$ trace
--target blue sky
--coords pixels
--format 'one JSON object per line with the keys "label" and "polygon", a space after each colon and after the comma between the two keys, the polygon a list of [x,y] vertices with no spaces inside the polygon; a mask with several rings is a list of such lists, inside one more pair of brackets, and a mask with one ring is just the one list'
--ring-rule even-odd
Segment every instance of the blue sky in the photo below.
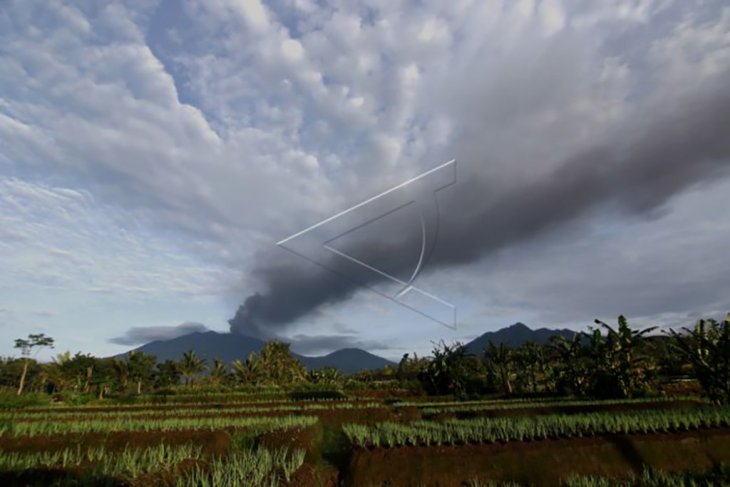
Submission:
{"label": "blue sky", "polygon": [[[687,326],[700,315],[719,316],[730,310],[728,150],[711,135],[682,130],[683,119],[692,127],[722,116],[730,83],[730,9],[720,1],[652,0],[578,1],[338,1],[282,0],[268,3],[252,0],[86,2],[18,0],[0,3],[0,331],[0,355],[14,354],[13,339],[42,331],[56,338],[56,349],[107,355],[120,352],[147,339],[167,337],[195,329],[229,330],[227,322],[248,296],[271,291],[271,269],[301,269],[301,262],[275,245],[278,240],[456,156],[463,183],[486,180],[479,201],[457,205],[444,218],[457,221],[508,189],[527,189],[551,179],[565,164],[599,146],[620,154],[612,158],[625,170],[624,186],[591,202],[590,209],[542,224],[501,246],[471,247],[475,255],[466,261],[451,258],[420,276],[417,285],[456,304],[458,327],[453,331],[363,289],[337,299],[325,297],[290,321],[272,326],[270,334],[294,340],[296,350],[312,354],[355,345],[392,358],[412,350],[424,354],[440,338],[465,340],[519,320],[531,326],[583,328],[597,316],[608,321],[623,312],[638,325]],[[667,144],[681,138],[680,162],[641,176],[642,148],[660,146],[664,136]],[[575,167],[592,171],[602,162],[585,156]],[[491,221],[467,220],[477,233],[489,231]]]}

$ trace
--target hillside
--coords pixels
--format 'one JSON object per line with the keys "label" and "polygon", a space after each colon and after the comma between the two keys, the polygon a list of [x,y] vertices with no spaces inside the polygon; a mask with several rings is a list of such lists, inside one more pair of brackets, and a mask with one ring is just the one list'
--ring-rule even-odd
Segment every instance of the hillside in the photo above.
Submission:
{"label": "hillside", "polygon": [[522,323],[515,323],[514,325],[495,331],[485,333],[466,344],[466,348],[470,353],[481,356],[486,346],[491,341],[497,345],[503,343],[512,347],[516,347],[521,345],[526,342],[531,341],[541,345],[548,344],[552,336],[562,336],[566,338],[572,338],[576,331],[565,329],[552,329],[542,328],[533,330]]}
{"label": "hillside", "polygon": [[[164,361],[168,359],[179,360],[183,353],[191,349],[198,355],[206,359],[209,363],[215,358],[219,358],[228,363],[238,360],[244,360],[253,352],[258,352],[264,345],[263,341],[246,335],[229,333],[210,332],[196,332],[172,339],[163,341],[154,341],[134,349],[142,352],[156,356],[159,361]],[[327,355],[313,357],[294,354],[308,369],[327,367],[334,367],[345,373],[352,373],[367,369],[377,369],[382,368],[386,365],[394,365],[393,362],[360,349],[348,348],[335,351]]]}

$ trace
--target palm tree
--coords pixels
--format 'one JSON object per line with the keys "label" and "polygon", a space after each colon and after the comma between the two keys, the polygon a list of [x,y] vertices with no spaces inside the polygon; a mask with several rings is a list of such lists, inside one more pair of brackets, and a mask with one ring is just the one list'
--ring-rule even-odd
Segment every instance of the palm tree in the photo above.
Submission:
{"label": "palm tree", "polygon": [[503,343],[501,343],[497,347],[491,340],[485,349],[484,359],[487,366],[499,379],[506,395],[512,395],[513,389],[511,380],[512,372],[512,367],[514,356],[512,349]]}
{"label": "palm tree", "polygon": [[224,362],[219,358],[214,358],[212,366],[210,370],[210,376],[212,383],[219,384],[224,381],[228,374],[227,368]]}
{"label": "palm tree", "polygon": [[294,357],[290,350],[290,344],[274,340],[266,343],[258,355],[261,371],[264,376],[264,380],[274,385],[288,384],[306,381],[306,370],[299,360]]}
{"label": "palm tree", "polygon": [[38,334],[29,334],[27,339],[15,339],[15,348],[20,349],[23,356],[23,366],[18,388],[17,391],[17,395],[21,395],[23,391],[30,361],[30,356],[33,349],[37,349],[34,355],[34,358],[40,350],[45,347],[53,348],[54,340],[53,338],[45,336],[45,334],[42,333]]}
{"label": "palm tree", "polygon": [[185,378],[185,384],[190,385],[193,383],[195,375],[203,372],[206,368],[206,360],[197,356],[194,351],[191,349],[183,353],[183,356],[180,362],[180,370]]}

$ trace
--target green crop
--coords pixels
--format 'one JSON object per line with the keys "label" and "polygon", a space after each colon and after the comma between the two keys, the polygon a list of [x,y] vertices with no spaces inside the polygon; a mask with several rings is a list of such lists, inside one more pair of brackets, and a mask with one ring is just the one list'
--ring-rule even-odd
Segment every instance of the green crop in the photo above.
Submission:
{"label": "green crop", "polygon": [[180,487],[232,487],[245,485],[267,487],[275,487],[289,481],[294,473],[304,462],[305,450],[295,450],[290,453],[285,449],[271,451],[264,449],[250,451],[242,451],[221,459],[216,459],[209,463],[206,468],[194,470],[190,475],[180,479],[177,484]]}
{"label": "green crop", "polygon": [[518,401],[502,402],[485,401],[454,402],[444,405],[424,407],[421,412],[426,415],[433,414],[467,412],[492,411],[531,408],[572,407],[583,407],[640,404],[670,404],[677,401],[677,398],[639,398],[634,399],[594,400],[572,400],[526,401],[522,400]]}
{"label": "green crop", "polygon": [[48,434],[81,433],[125,431],[153,431],[176,430],[215,430],[227,428],[245,428],[263,432],[289,428],[309,426],[314,424],[319,420],[313,416],[240,417],[214,417],[178,418],[173,417],[156,419],[138,418],[111,418],[106,420],[90,419],[75,421],[21,422],[0,424],[0,436],[12,435],[17,436],[32,436]]}
{"label": "green crop", "polygon": [[67,449],[56,452],[0,452],[0,471],[23,470],[42,467],[70,468],[79,467],[88,467],[96,473],[114,476],[125,476],[134,477],[144,472],[155,471],[171,467],[186,459],[200,457],[202,450],[200,446],[189,444],[171,446],[163,444],[142,449],[136,449],[128,448],[120,452],[107,451],[104,447],[99,447],[84,449],[79,446],[74,449]]}
{"label": "green crop", "polygon": [[70,420],[93,419],[97,420],[142,417],[143,416],[149,419],[171,417],[181,418],[188,417],[200,417],[208,415],[229,414],[291,413],[317,411],[362,409],[383,407],[381,403],[371,402],[354,403],[350,402],[333,402],[321,404],[316,403],[297,405],[274,405],[266,406],[244,405],[236,407],[229,405],[224,408],[217,407],[195,408],[184,407],[174,408],[147,408],[139,410],[105,411],[85,411],[81,408],[49,412],[37,412],[25,410],[20,412],[10,413],[0,413],[0,420],[9,420],[17,422],[36,420],[40,419],[47,420],[58,418],[66,421]]}
{"label": "green crop", "polygon": [[[173,446],[161,445],[140,449],[126,449],[121,452],[108,451],[103,448],[90,448],[85,450],[80,447],[56,452],[7,453],[0,451],[0,472],[20,471],[41,468],[80,469],[83,473],[84,484],[95,485],[94,480],[100,476],[109,476],[120,479],[131,480],[142,474],[168,470],[188,459],[200,459],[202,452],[201,447],[190,444]],[[177,485],[181,487],[230,486],[247,485],[267,487],[274,487],[289,481],[294,473],[304,463],[305,451],[300,449],[290,451],[286,448],[273,450],[261,449],[237,452],[226,457],[209,460],[176,481]]]}
{"label": "green crop", "polygon": [[391,447],[405,445],[437,445],[466,443],[523,441],[550,438],[590,436],[605,434],[624,434],[647,433],[697,429],[701,427],[721,427],[730,425],[730,407],[718,408],[708,407],[685,411],[660,410],[614,413],[586,413],[567,416],[563,415],[553,415],[511,418],[481,418],[466,420],[451,420],[442,422],[420,421],[405,424],[388,422],[374,425],[345,424],[342,428],[353,444],[360,446]]}

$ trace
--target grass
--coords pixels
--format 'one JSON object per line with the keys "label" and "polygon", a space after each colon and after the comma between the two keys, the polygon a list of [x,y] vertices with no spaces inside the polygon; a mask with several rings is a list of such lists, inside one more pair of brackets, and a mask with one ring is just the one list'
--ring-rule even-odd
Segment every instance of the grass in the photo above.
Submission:
{"label": "grass", "polygon": [[[531,408],[572,407],[587,407],[602,406],[648,404],[669,404],[678,401],[678,398],[637,398],[633,399],[595,400],[551,400],[547,401],[539,400],[521,400],[497,402],[491,401],[470,401],[445,405],[422,407],[422,413],[426,415],[433,414],[465,412],[492,411]],[[698,401],[697,397],[690,400]]]}
{"label": "grass", "polygon": [[313,416],[241,417],[214,417],[188,418],[140,419],[130,418],[113,418],[105,420],[89,419],[76,421],[14,422],[0,422],[0,436],[30,436],[72,433],[88,433],[130,431],[204,430],[214,430],[232,428],[247,428],[262,432],[314,425],[319,420]]}
{"label": "grass", "polygon": [[334,402],[321,404],[316,403],[296,405],[272,405],[266,406],[244,405],[235,407],[229,406],[222,408],[218,407],[196,408],[183,407],[169,408],[152,408],[141,410],[104,411],[86,411],[79,409],[45,412],[24,411],[11,413],[5,412],[0,414],[0,420],[10,420],[18,422],[40,419],[45,420],[53,419],[74,420],[86,419],[92,416],[95,420],[143,417],[194,417],[219,414],[251,414],[320,411],[343,409],[347,410],[356,409],[379,408],[382,404],[375,402],[364,402],[358,403]]}
{"label": "grass", "polygon": [[707,407],[688,411],[657,410],[634,412],[610,413],[589,413],[570,415],[553,415],[511,418],[481,418],[466,420],[452,420],[441,422],[418,421],[406,424],[387,422],[374,425],[347,424],[342,427],[352,443],[357,446],[390,447],[409,445],[443,445],[467,443],[485,443],[538,440],[548,438],[560,438],[614,434],[648,433],[689,430],[707,427],[730,426],[730,407],[716,408]]}
{"label": "grass", "polygon": [[133,478],[144,472],[156,471],[172,467],[187,459],[201,457],[202,447],[190,444],[170,446],[163,444],[155,446],[142,449],[133,449],[127,448],[120,452],[111,452],[102,447],[84,449],[79,444],[76,449],[71,448],[55,452],[26,452],[22,453],[8,452],[0,452],[0,471],[14,471],[38,468],[61,468],[65,469],[81,467],[85,467],[94,472],[117,477],[123,476]]}
{"label": "grass", "polygon": [[[83,449],[79,447],[58,452],[10,453],[0,453],[0,472],[17,472],[41,468],[82,469],[81,484],[95,486],[98,479],[111,477],[123,481],[130,481],[144,474],[170,470],[184,461],[190,459],[201,459],[201,446],[187,445],[169,446],[163,445],[142,449],[126,449],[121,452],[110,452],[102,448]],[[181,487],[231,486],[247,485],[267,487],[274,487],[289,481],[294,473],[304,463],[305,451],[298,449],[290,451],[286,448],[273,450],[261,449],[240,451],[223,458],[212,459],[176,478],[176,484]],[[73,479],[72,484],[79,480]]]}
{"label": "grass", "polygon": [[291,480],[292,475],[304,464],[305,450],[294,450],[290,452],[286,449],[273,450],[259,449],[249,451],[242,451],[221,459],[216,459],[209,463],[206,468],[197,468],[191,474],[179,479],[177,485],[181,487],[229,487],[246,485],[266,487],[275,487]]}

